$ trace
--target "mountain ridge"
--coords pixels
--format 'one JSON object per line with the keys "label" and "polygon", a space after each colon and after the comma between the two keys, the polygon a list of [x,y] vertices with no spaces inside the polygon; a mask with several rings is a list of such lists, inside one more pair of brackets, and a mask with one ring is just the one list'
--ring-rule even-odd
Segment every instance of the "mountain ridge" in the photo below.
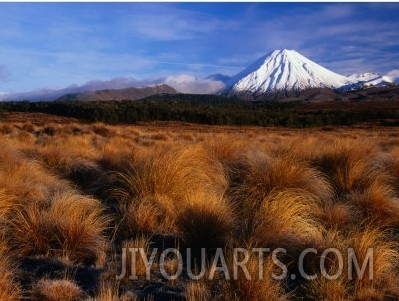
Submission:
{"label": "mountain ridge", "polygon": [[145,98],[153,95],[164,94],[176,94],[179,92],[171,87],[165,84],[158,84],[158,85],[142,87],[133,87],[122,89],[107,89],[74,93],[69,93],[62,96],[56,99],[55,101],[100,101],[115,100],[119,101],[124,100],[137,100]]}

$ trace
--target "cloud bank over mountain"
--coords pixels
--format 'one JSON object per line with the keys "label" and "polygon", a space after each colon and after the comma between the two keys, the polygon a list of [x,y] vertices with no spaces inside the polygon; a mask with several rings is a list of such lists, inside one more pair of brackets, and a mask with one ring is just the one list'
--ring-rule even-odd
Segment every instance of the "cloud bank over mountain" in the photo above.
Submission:
{"label": "cloud bank over mountain", "polygon": [[165,79],[165,83],[171,86],[177,90],[183,93],[202,94],[211,94],[216,93],[224,88],[225,86],[223,82],[218,80],[207,79],[201,78],[197,78],[191,75],[181,74],[183,75],[177,75],[168,77]]}
{"label": "cloud bank over mountain", "polygon": [[150,86],[158,84],[166,84],[174,88],[181,93],[202,94],[213,94],[225,88],[222,81],[202,78],[198,78],[192,75],[184,74],[163,77],[140,80],[134,78],[120,77],[109,80],[95,80],[89,81],[81,85],[75,84],[70,85],[64,88],[54,87],[48,87],[27,92],[15,93],[0,93],[0,100],[4,101],[11,100],[15,100],[19,101],[23,100],[38,101],[51,101],[60,97],[66,94],[95,91],[97,90],[116,89],[123,89],[133,87],[141,87]]}

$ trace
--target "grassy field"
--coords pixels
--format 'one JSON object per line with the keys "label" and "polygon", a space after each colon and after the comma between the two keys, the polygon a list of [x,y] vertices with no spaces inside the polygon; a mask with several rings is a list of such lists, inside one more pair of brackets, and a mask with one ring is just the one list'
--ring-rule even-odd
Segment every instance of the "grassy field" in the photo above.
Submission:
{"label": "grassy field", "polygon": [[[146,123],[134,125],[107,125],[100,123],[80,123],[73,119],[37,114],[4,114],[0,129],[0,300],[217,300],[399,300],[399,133],[397,129],[385,127],[331,127],[299,129],[199,125],[171,122]],[[127,253],[127,271],[135,271],[136,279],[129,279],[128,273],[119,279],[124,248],[142,248],[148,258],[157,247],[156,258],[166,249],[175,248],[185,255],[189,247],[193,254],[192,265],[199,263],[201,247],[206,249],[206,277],[193,281],[187,274],[187,266],[183,265],[181,275],[175,279],[165,279],[157,260],[147,268],[138,254]],[[278,260],[287,267],[287,277],[273,278],[272,273],[281,274],[281,268],[273,263],[273,254],[267,254],[262,260],[263,279],[259,279],[258,257],[252,254],[246,260],[246,274],[241,269],[235,278],[226,279],[224,271],[210,267],[219,250],[223,250],[228,270],[232,275],[237,254],[233,252],[234,248],[282,248],[287,252],[278,254]],[[360,262],[366,260],[368,248],[373,248],[373,278],[348,276],[348,249],[352,249]],[[179,269],[178,257],[166,256],[163,268],[172,275]],[[345,271],[334,279],[325,279],[318,263],[322,258],[328,273],[333,274],[341,267]],[[289,277],[298,274],[298,262],[303,262],[307,274],[319,276],[312,279]],[[334,248],[343,254],[342,262],[332,252],[323,258],[323,250]],[[308,247],[316,251],[303,258],[300,253]]]}

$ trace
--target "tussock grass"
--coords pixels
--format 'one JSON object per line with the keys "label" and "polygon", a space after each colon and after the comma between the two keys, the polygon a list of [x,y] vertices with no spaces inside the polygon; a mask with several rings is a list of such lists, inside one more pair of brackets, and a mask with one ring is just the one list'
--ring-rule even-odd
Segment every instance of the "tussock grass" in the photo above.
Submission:
{"label": "tussock grass", "polygon": [[46,199],[52,194],[57,191],[63,191],[70,190],[68,183],[48,172],[36,161],[24,158],[22,152],[12,146],[6,147],[0,155],[0,189],[6,190],[7,194],[15,196],[15,197],[19,203],[30,202],[46,202]]}
{"label": "tussock grass", "polygon": [[17,274],[18,276],[17,270],[9,255],[8,256],[9,249],[4,245],[3,241],[0,241],[0,300],[9,301],[16,301],[22,299],[22,289],[20,285],[16,282]]}
{"label": "tussock grass", "polygon": [[221,165],[210,157],[202,147],[194,145],[185,145],[176,147],[168,147],[157,149],[130,165],[126,167],[126,172],[120,174],[121,180],[124,185],[124,190],[121,191],[125,198],[150,196],[163,194],[177,201],[183,199],[186,195],[192,191],[200,190],[210,193],[219,193],[225,189],[227,185],[224,173]]}
{"label": "tussock grass", "polygon": [[119,188],[113,189],[112,194],[117,201],[117,205],[123,219],[119,228],[121,237],[131,236],[132,231],[159,231],[168,232],[176,230],[175,222],[180,208],[186,201],[188,195],[206,194],[211,195],[222,195],[227,185],[227,181],[222,166],[210,157],[204,149],[198,146],[190,146],[157,149],[147,156],[128,163],[125,172],[118,173],[119,183]]}
{"label": "tussock grass", "polygon": [[355,192],[349,197],[355,207],[362,215],[362,220],[368,220],[378,226],[399,228],[399,199],[396,195],[394,189],[389,185],[376,182],[372,182],[363,192]]}
{"label": "tussock grass", "polygon": [[204,141],[204,146],[212,156],[216,158],[220,162],[221,162],[223,166],[230,166],[242,158],[245,154],[247,145],[244,141],[227,139],[226,137],[217,137]]}
{"label": "tussock grass", "polygon": [[[399,236],[399,156],[397,134],[389,129],[266,129],[246,127],[205,127],[190,125],[160,125],[112,126],[100,123],[94,124],[40,122],[13,122],[0,124],[0,291],[1,300],[65,300],[150,300],[157,296],[179,296],[191,300],[377,300],[398,299],[399,261],[397,240]],[[309,253],[304,260],[305,271],[319,276],[312,281],[301,278],[276,280],[271,278],[272,273],[281,273],[269,254],[263,260],[263,280],[258,279],[258,253],[252,253],[246,265],[252,279],[248,280],[240,269],[237,279],[224,280],[218,272],[213,280],[205,279],[194,281],[187,278],[184,265],[182,277],[171,280],[162,279],[157,262],[150,270],[152,280],[146,280],[146,270],[139,256],[134,267],[128,251],[128,271],[134,268],[140,279],[133,281],[126,277],[118,282],[115,277],[119,274],[121,248],[142,247],[148,256],[154,247],[159,247],[157,255],[170,246],[178,248],[184,257],[187,248],[192,248],[193,266],[198,267],[199,249],[206,248],[207,275],[217,247],[225,252],[230,275],[234,259],[232,248],[283,248],[287,251],[277,258],[287,266],[288,274],[297,274],[300,254],[306,248],[316,248],[317,254]],[[344,273],[334,281],[322,278],[319,263],[323,250],[335,248],[343,253]],[[360,263],[366,259],[368,247],[374,249],[373,279],[348,276],[348,248],[352,248]],[[55,258],[67,263],[62,267],[72,273],[73,279],[52,278],[58,269]],[[333,274],[339,267],[339,260],[330,253],[325,260],[326,273]],[[167,256],[165,269],[172,275],[179,265],[173,256]],[[29,262],[52,262],[52,277],[47,273],[51,267],[30,267]]]}
{"label": "tussock grass", "polygon": [[319,238],[323,229],[320,223],[318,223],[312,214],[317,210],[318,200],[316,196],[306,191],[298,189],[287,189],[282,191],[276,190],[272,191],[269,195],[264,198],[259,205],[248,210],[249,214],[247,223],[250,235],[262,244],[271,244],[273,247],[279,245],[282,236],[286,235],[303,238]]}
{"label": "tussock grass", "polygon": [[103,123],[96,123],[92,125],[91,124],[90,129],[92,131],[96,134],[105,137],[110,137],[114,135],[115,134],[115,130],[112,128]]}
{"label": "tussock grass", "polygon": [[79,300],[82,295],[82,290],[77,284],[72,281],[66,279],[60,280],[41,279],[34,286],[32,290],[33,300],[54,301],[74,301]]}
{"label": "tussock grass", "polygon": [[319,207],[316,209],[315,214],[316,219],[320,222],[325,229],[329,231],[333,231],[337,230],[345,232],[349,231],[356,226],[356,222],[361,218],[359,217],[360,213],[356,211],[353,204],[349,201],[345,202],[337,202],[333,200],[328,200],[328,201],[321,203]]}
{"label": "tussock grass", "polygon": [[[332,246],[340,250],[343,257],[343,271],[338,278],[330,280],[323,277],[319,274],[317,278],[311,281],[307,286],[307,293],[313,300],[317,300],[321,299],[326,300],[385,300],[390,297],[397,296],[398,290],[396,285],[398,277],[397,273],[398,261],[398,246],[396,242],[391,241],[384,231],[378,228],[372,228],[368,226],[361,230],[359,229],[353,230],[351,234],[344,237],[337,232],[329,232],[327,245]],[[335,275],[339,269],[339,262],[336,256],[329,256],[326,272],[330,275]],[[363,274],[356,270],[355,265],[351,263],[352,273],[349,273],[348,258],[350,256],[348,250],[350,247],[353,251],[360,268],[365,264]],[[370,250],[372,250],[372,257],[370,257]]]}
{"label": "tussock grass", "polygon": [[16,202],[15,197],[7,193],[8,192],[4,189],[0,189],[0,220],[4,220],[5,219],[8,212],[14,207]]}
{"label": "tussock grass", "polygon": [[399,191],[399,147],[397,146],[392,149],[388,153],[383,161],[384,166],[383,166],[394,179],[393,184],[396,191]]}
{"label": "tussock grass", "polygon": [[118,204],[119,215],[117,217],[116,224],[117,222],[116,231],[116,238],[124,239],[133,236],[137,233],[167,233],[175,230],[174,217],[167,216],[166,212],[167,208],[162,207],[160,204],[164,203],[167,204],[172,201],[165,196],[161,195],[162,196],[147,197],[142,199],[138,198],[132,199],[131,203],[123,204]]}
{"label": "tussock grass", "polygon": [[[310,300],[334,300],[341,301],[350,300],[348,294],[348,290],[346,281],[342,277],[332,281],[320,276],[311,281],[306,292],[307,298]],[[335,273],[331,271],[326,271],[332,275]]]}
{"label": "tussock grass", "polygon": [[[272,274],[278,275],[281,273],[273,262],[270,256],[265,258],[263,264],[263,270],[260,271],[258,254],[254,253],[250,255],[250,256],[246,266],[250,278],[248,278],[240,268],[238,271],[237,278],[232,278],[226,285],[226,300],[237,300],[260,301],[264,300],[282,301],[289,300],[289,295],[285,291],[282,282],[272,278]],[[232,254],[229,260],[233,260],[233,256]],[[236,258],[237,261],[241,261],[241,258]],[[233,271],[230,272],[233,276]],[[263,275],[260,278],[259,274]]]}
{"label": "tussock grass", "polygon": [[[288,270],[292,273],[299,274],[298,269],[299,259],[302,251],[308,248],[320,248],[320,242],[323,238],[324,229],[321,223],[315,218],[314,213],[318,209],[319,200],[313,195],[306,191],[295,189],[287,189],[283,191],[272,191],[263,201],[259,208],[254,210],[255,214],[248,221],[249,226],[246,233],[243,236],[244,240],[259,248],[270,248],[270,250],[275,250],[282,247],[286,254],[280,253],[280,261],[287,265]],[[304,268],[311,269],[313,256],[311,254],[304,263]]]}
{"label": "tussock grass", "polygon": [[346,140],[338,140],[330,149],[316,157],[314,161],[315,165],[324,173],[327,175],[334,189],[336,195],[339,197],[343,194],[346,194],[355,189],[360,190],[364,189],[369,186],[370,183],[381,178],[383,183],[384,175],[371,163],[371,158],[375,153],[375,147],[370,144],[366,144],[359,147]]}
{"label": "tussock grass", "polygon": [[239,207],[243,202],[249,210],[256,209],[265,197],[273,190],[284,190],[288,188],[302,189],[311,193],[322,199],[330,198],[331,193],[331,189],[329,184],[324,178],[323,174],[313,168],[305,161],[291,153],[287,154],[282,154],[276,157],[271,157],[263,153],[256,152],[248,155],[244,162],[239,162],[235,168],[237,171],[232,181],[231,193],[233,198],[237,200]]}
{"label": "tussock grass", "polygon": [[[150,252],[150,238],[143,236],[141,236],[134,239],[129,240],[122,242],[122,248],[126,248],[126,270],[127,272],[123,280],[126,282],[129,282],[129,276],[134,275],[138,277],[145,277],[147,268],[138,250],[135,254],[135,258],[132,258],[132,252],[130,252],[130,249],[133,248],[143,249],[147,256]],[[134,261],[134,267],[132,264]]]}
{"label": "tussock grass", "polygon": [[46,206],[38,206],[36,203],[14,208],[9,214],[8,220],[6,223],[6,231],[10,248],[14,250],[16,255],[35,255],[66,256],[75,262],[83,262],[93,263],[97,260],[98,252],[104,249],[105,243],[104,232],[107,226],[108,221],[108,217],[103,215],[103,208],[97,200],[87,197],[71,193],[55,194]]}
{"label": "tussock grass", "polygon": [[189,301],[204,301],[211,300],[211,294],[209,289],[204,282],[197,281],[195,282],[190,282],[185,286],[185,290],[186,300]]}
{"label": "tussock grass", "polygon": [[134,162],[138,159],[138,155],[143,149],[137,145],[132,141],[130,137],[121,137],[117,136],[109,139],[103,144],[100,150],[100,154],[97,160],[99,164],[103,167],[108,170],[120,171],[121,173],[125,169],[127,162]]}
{"label": "tussock grass", "polygon": [[0,125],[0,132],[3,134],[7,135],[12,133],[13,131],[13,126],[7,123],[3,123],[1,124]]}
{"label": "tussock grass", "polygon": [[[358,297],[358,300],[365,300],[366,296],[380,295],[380,300],[389,295],[393,289],[397,295],[398,291],[396,283],[398,279],[396,274],[399,260],[398,242],[390,241],[383,231],[370,227],[359,233],[354,233],[353,246],[359,262],[363,262],[367,255],[368,248],[373,248],[373,277],[364,277],[362,278],[355,275],[354,284],[354,289],[357,296],[362,296],[362,298]],[[368,264],[365,274],[369,273],[370,266]]]}

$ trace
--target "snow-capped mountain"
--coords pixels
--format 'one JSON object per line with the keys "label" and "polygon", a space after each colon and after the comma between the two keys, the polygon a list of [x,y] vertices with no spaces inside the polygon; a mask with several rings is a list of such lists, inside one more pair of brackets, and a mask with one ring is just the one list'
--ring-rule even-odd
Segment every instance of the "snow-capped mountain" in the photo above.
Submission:
{"label": "snow-capped mountain", "polygon": [[378,73],[374,72],[367,72],[369,73],[354,74],[348,77],[350,81],[350,83],[345,87],[350,88],[365,88],[373,86],[385,86],[392,83],[392,80],[386,76],[384,76]]}
{"label": "snow-capped mountain", "polygon": [[326,88],[338,88],[347,84],[351,81],[346,77],[333,72],[319,65],[293,50],[276,50],[269,54],[259,59],[246,69],[234,77],[235,81],[231,86],[231,91],[236,93],[245,92],[249,92],[259,94],[280,91],[297,91],[306,89],[319,87]]}

